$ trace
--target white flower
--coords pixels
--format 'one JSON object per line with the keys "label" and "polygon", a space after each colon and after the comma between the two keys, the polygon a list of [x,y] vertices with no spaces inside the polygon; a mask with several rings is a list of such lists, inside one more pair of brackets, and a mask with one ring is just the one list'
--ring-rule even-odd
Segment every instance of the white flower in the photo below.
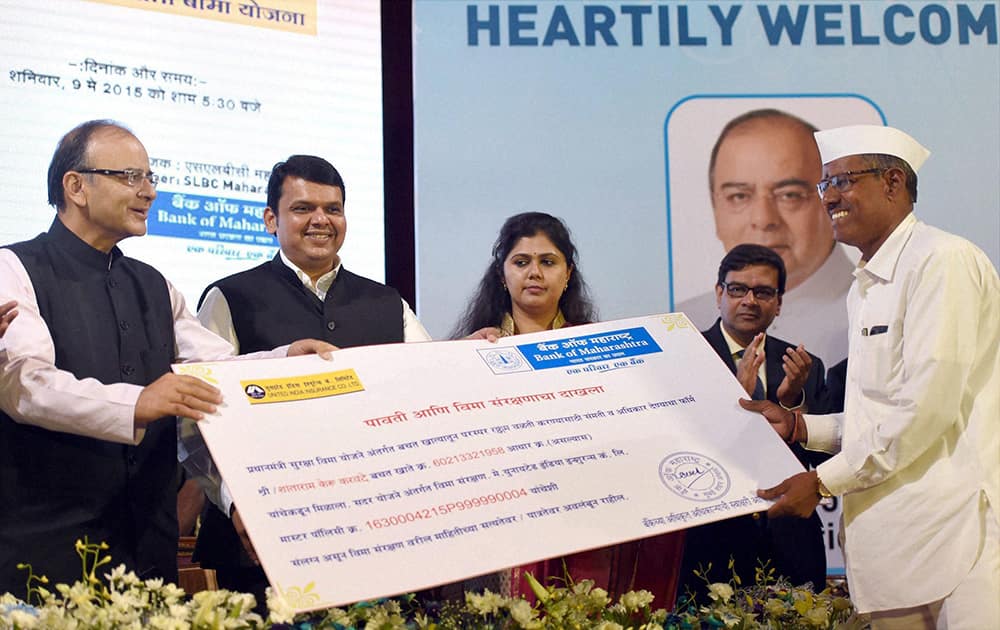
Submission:
{"label": "white flower", "polygon": [[649,591],[643,590],[638,591],[629,591],[621,596],[620,602],[628,612],[636,612],[648,605],[653,601],[654,597]]}
{"label": "white flower", "polygon": [[173,603],[168,605],[168,613],[170,617],[180,620],[185,620],[189,617],[190,611],[186,605],[181,603]]}
{"label": "white flower", "polygon": [[268,587],[267,592],[267,604],[269,611],[269,615],[268,620],[272,623],[292,623],[295,612],[293,608],[283,595]]}
{"label": "white flower", "polygon": [[605,608],[610,603],[610,599],[606,590],[602,588],[593,588],[588,595],[588,603],[596,608]]}
{"label": "white flower", "polygon": [[734,590],[731,585],[724,583],[713,583],[708,585],[709,597],[714,601],[719,601],[720,599],[724,603],[728,602],[731,598],[733,596]]}
{"label": "white flower", "polygon": [[64,584],[57,585],[57,588],[68,602],[71,608],[77,608],[85,614],[92,614],[95,608],[92,598],[92,594],[87,584],[83,582],[79,581],[64,589]]}
{"label": "white flower", "polygon": [[588,592],[592,590],[595,584],[594,580],[588,579],[584,579],[577,582],[573,585],[572,592],[579,594]]}
{"label": "white flower", "polygon": [[141,581],[133,571],[127,571],[125,564],[120,564],[109,573],[104,575],[111,583],[115,584],[117,588],[122,589],[139,585]]}
{"label": "white flower", "polygon": [[499,610],[504,604],[504,598],[499,595],[488,590],[481,595],[469,592],[466,593],[466,604],[478,614],[482,615],[497,614]]}
{"label": "white flower", "polygon": [[520,599],[513,602],[510,606],[510,614],[514,621],[522,628],[529,628],[538,627],[538,621],[534,619],[535,615],[530,604],[526,600]]}
{"label": "white flower", "polygon": [[243,615],[253,610],[256,605],[256,597],[252,594],[246,593],[230,592],[227,599],[226,606],[230,615],[238,617]]}
{"label": "white flower", "polygon": [[158,590],[163,587],[164,583],[163,578],[152,578],[145,581],[145,587],[149,590]]}
{"label": "white flower", "polygon": [[29,630],[38,627],[39,619],[34,615],[26,611],[17,609],[10,612],[9,619],[14,628]]}
{"label": "white flower", "polygon": [[347,611],[338,608],[327,610],[327,617],[332,623],[341,625],[347,627],[353,625],[352,617]]}
{"label": "white flower", "polygon": [[153,615],[147,621],[148,627],[158,630],[189,630],[191,626],[187,621],[161,615]]}
{"label": "white flower", "polygon": [[222,628],[225,615],[225,603],[229,593],[224,590],[219,591],[201,591],[193,596],[191,604],[192,615],[191,622],[194,627],[203,628]]}
{"label": "white flower", "polygon": [[121,611],[145,608],[148,604],[148,595],[143,593],[131,590],[123,592],[116,592],[112,591],[110,594],[110,604],[112,608]]}

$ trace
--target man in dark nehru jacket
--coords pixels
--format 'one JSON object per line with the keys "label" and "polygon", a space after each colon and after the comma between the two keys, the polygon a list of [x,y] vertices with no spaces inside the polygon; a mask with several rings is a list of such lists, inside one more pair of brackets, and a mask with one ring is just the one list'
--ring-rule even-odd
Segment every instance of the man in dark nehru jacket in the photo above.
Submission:
{"label": "man in dark nehru jacket", "polygon": [[[123,255],[116,244],[130,236],[143,236],[157,181],[142,143],[127,129],[111,121],[91,121],[74,128],[60,140],[48,169],[48,199],[58,212],[49,230],[32,240],[0,248],[0,301],[17,300],[18,315],[4,335],[0,370],[0,591],[23,595],[27,576],[15,566],[23,561],[55,583],[81,579],[81,565],[73,546],[77,539],[108,543],[113,564],[123,563],[142,577],[161,577],[174,581],[177,575],[177,468],[176,415],[201,419],[223,401],[219,390],[193,377],[170,373],[171,363],[193,360],[216,360],[235,356],[229,343],[206,329],[187,311],[182,295],[152,267]],[[262,355],[271,356],[330,350],[329,344],[309,340]]]}
{"label": "man in dark nehru jacket", "polygon": [[[761,245],[741,244],[732,248],[721,261],[715,291],[720,317],[703,335],[752,398],[773,401],[788,409],[815,408],[822,396],[824,367],[821,360],[799,347],[764,333],[780,312],[786,284],[786,270],[782,259],[775,251]],[[687,588],[696,593],[705,593],[705,581],[694,575],[694,571],[711,563],[710,582],[727,581],[733,576],[727,567],[732,558],[734,570],[744,585],[754,584],[756,569],[766,563],[774,572],[772,577],[785,576],[796,586],[810,581],[817,592],[825,588],[826,559],[821,519],[815,513],[808,519],[768,519],[765,513],[742,516],[689,529],[686,536],[679,595],[683,596]],[[797,444],[789,447],[805,468],[821,463],[828,456],[807,451]]]}
{"label": "man in dark nehru jacket", "polygon": [[[207,327],[226,338],[242,353],[272,347],[303,336],[319,338],[341,347],[430,340],[429,335],[396,290],[350,272],[342,266],[339,253],[346,236],[345,185],[340,173],[327,161],[315,156],[295,155],[274,166],[268,183],[267,206],[262,216],[267,230],[278,238],[279,252],[270,262],[212,283],[203,295],[198,316]],[[194,557],[204,566],[216,569],[220,586],[262,594],[267,583],[225,485],[221,482],[195,429],[187,422],[182,429],[182,451],[189,453],[188,470],[200,478],[212,503],[205,510]]]}

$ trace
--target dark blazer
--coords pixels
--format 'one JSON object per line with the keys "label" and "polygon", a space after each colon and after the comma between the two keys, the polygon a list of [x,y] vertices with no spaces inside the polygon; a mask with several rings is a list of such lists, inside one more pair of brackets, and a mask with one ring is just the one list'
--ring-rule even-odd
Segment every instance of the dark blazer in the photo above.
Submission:
{"label": "dark blazer", "polygon": [[848,362],[846,358],[827,370],[824,392],[817,406],[809,408],[816,413],[838,413],[844,411],[847,366]]}
{"label": "dark blazer", "polygon": [[[766,561],[774,572],[773,577],[784,575],[796,585],[811,581],[816,592],[825,588],[826,560],[822,521],[815,513],[806,519],[789,518],[769,519],[762,513],[737,517],[692,528],[687,531],[679,597],[688,590],[699,595],[699,601],[705,601],[705,581],[692,574],[695,569],[706,569],[711,562],[709,582],[730,581],[734,570],[745,586],[755,583],[755,569]],[[781,358],[792,344],[768,335],[765,340],[765,368],[767,376],[767,399],[777,403],[777,389],[784,377]],[[824,366],[818,357],[812,355],[812,365],[803,390],[806,404],[810,409],[820,405],[824,390]],[[731,371],[736,374],[736,366],[721,330],[721,321],[717,322],[702,334]],[[797,444],[789,447],[805,468],[814,467],[830,456],[808,450]],[[732,572],[727,568],[731,557],[734,563]]]}

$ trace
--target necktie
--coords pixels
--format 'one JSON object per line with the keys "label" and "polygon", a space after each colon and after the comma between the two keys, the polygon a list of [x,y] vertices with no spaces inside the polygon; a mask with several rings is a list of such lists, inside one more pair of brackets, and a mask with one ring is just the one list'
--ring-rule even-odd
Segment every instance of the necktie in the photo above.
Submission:
{"label": "necktie", "polygon": [[[752,400],[766,400],[766,393],[761,378],[757,375],[755,385],[752,395]],[[739,362],[743,357],[744,351],[741,350],[733,354],[735,362]]]}

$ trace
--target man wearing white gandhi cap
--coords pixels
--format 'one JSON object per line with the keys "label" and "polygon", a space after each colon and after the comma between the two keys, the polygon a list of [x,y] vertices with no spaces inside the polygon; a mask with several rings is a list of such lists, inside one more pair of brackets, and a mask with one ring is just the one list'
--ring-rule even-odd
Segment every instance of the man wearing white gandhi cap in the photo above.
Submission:
{"label": "man wearing white gandhi cap", "polygon": [[995,269],[983,252],[968,241],[920,222],[911,212],[917,197],[917,171],[931,153],[915,140],[897,129],[878,126],[850,126],[815,133],[824,166],[818,190],[838,241],[857,247],[862,254],[848,298],[849,356],[844,413],[832,415],[802,415],[763,401],[740,401],[745,408],[762,413],[785,440],[802,442],[809,449],[837,453],[814,471],[800,473],[758,494],[775,502],[768,515],[811,515],[821,496],[842,495],[848,584],[857,610],[872,614],[872,628],[1000,628],[1000,315],[1000,283]]}

